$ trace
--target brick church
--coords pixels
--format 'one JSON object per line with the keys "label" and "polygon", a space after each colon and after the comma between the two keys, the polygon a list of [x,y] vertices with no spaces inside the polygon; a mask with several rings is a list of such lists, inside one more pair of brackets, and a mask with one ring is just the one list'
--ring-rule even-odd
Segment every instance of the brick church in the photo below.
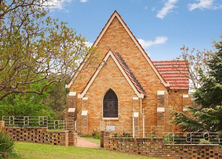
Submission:
{"label": "brick church", "polygon": [[99,54],[98,63],[96,69],[92,67],[85,67],[87,62],[82,63],[71,80],[71,82],[65,86],[71,90],[67,97],[67,107],[65,111],[65,119],[73,119],[77,121],[77,130],[79,134],[91,135],[95,131],[108,130],[116,132],[120,131],[138,134],[144,133],[147,134],[153,129],[162,128],[159,131],[169,132],[178,131],[178,127],[168,122],[171,118],[170,111],[171,108],[181,111],[185,111],[185,107],[191,102],[188,94],[189,86],[188,70],[185,61],[152,61],[147,54],[122,18],[115,10],[93,44]]}

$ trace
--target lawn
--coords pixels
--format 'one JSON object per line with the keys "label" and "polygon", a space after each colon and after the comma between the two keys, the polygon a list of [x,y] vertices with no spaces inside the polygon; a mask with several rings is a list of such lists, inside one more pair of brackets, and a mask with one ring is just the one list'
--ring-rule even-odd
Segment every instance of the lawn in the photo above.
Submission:
{"label": "lawn", "polygon": [[22,159],[126,159],[124,158],[131,159],[156,159],[154,158],[136,155],[133,155],[119,152],[106,150],[100,149],[87,148],[73,147],[58,146],[42,144],[31,143],[21,142],[17,142],[15,146],[16,151],[22,156]]}

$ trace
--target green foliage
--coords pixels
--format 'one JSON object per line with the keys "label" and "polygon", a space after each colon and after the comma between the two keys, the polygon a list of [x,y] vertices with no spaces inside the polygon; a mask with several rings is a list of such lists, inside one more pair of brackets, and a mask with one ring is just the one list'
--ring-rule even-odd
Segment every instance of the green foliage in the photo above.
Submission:
{"label": "green foliage", "polygon": [[149,138],[159,138],[155,135],[151,134],[148,134],[144,137]]}
{"label": "green foliage", "polygon": [[118,133],[114,133],[113,136],[114,137],[118,137]]}
{"label": "green foliage", "polygon": [[14,148],[14,146],[15,142],[11,140],[11,138],[6,134],[2,132],[0,132],[0,158],[16,157],[18,157],[18,156],[15,151]]}
{"label": "green foliage", "polygon": [[113,137],[125,137],[132,138],[133,137],[130,133],[126,133],[124,132],[122,133],[115,133],[114,132]]}
{"label": "green foliage", "polygon": [[92,134],[93,138],[98,139],[100,139],[100,133],[98,131],[94,131]]}
{"label": "green foliage", "polygon": [[[44,91],[42,95],[34,94],[36,93],[16,94],[12,94],[0,101],[0,117],[5,116],[47,116],[50,120],[55,119],[62,119],[63,111],[65,109],[66,105],[66,94],[68,93],[64,86],[66,82],[62,82],[60,83],[52,84],[52,85],[48,87],[48,89]],[[40,87],[46,83],[38,82],[35,83],[31,85],[32,89],[38,90]]]}
{"label": "green foliage", "polygon": [[209,141],[204,139],[200,139],[199,145],[200,144],[213,144]]}
{"label": "green foliage", "polygon": [[[5,116],[48,116],[50,120],[56,118],[56,115],[49,106],[49,102],[48,104],[45,100],[51,95],[49,93],[50,89],[54,89],[52,85],[50,88],[41,95],[35,94],[36,93],[17,94],[12,94],[0,101],[0,117]],[[32,88],[38,90],[40,86],[45,84],[43,83],[39,82],[31,85]]]}
{"label": "green foliage", "polygon": [[44,101],[47,101],[48,104],[49,102],[49,106],[57,116],[58,119],[62,119],[64,109],[66,108],[66,95],[68,94],[69,90],[65,88],[65,81],[62,82],[54,84],[53,88],[49,91],[49,95],[47,99]]}
{"label": "green foliage", "polygon": [[[193,131],[200,130],[202,127],[201,123],[199,122],[198,118],[191,117],[185,114],[174,109],[170,112],[174,115],[172,120],[170,121],[173,123],[175,123],[181,127],[179,128],[181,128],[185,131]],[[191,107],[189,107],[188,109],[192,114],[192,111],[195,109]]]}
{"label": "green foliage", "polygon": [[[54,83],[59,82],[74,74],[80,62],[90,56],[93,49],[86,46],[85,42],[85,38],[80,35],[78,35],[74,29],[67,27],[67,23],[60,21],[57,19],[53,19],[48,15],[49,11],[49,6],[51,3],[46,0],[0,0],[0,40],[1,38],[0,47],[0,100],[1,100],[12,94],[16,94],[21,93],[21,94],[30,93],[42,94],[48,87]],[[45,83],[37,90],[32,87],[33,83]]]}
{"label": "green foliage", "polygon": [[206,61],[209,69],[207,72],[203,73],[206,70],[199,70],[200,74],[200,77],[201,87],[197,88],[193,95],[195,99],[195,103],[194,107],[190,107],[189,110],[192,116],[188,116],[182,113],[175,110],[172,111],[174,117],[172,121],[173,122],[178,124],[182,129],[190,131],[209,131],[218,132],[222,133],[222,120],[221,116],[222,112],[222,39],[219,43],[215,43],[216,52],[212,54],[210,60]]}
{"label": "green foliage", "polygon": [[124,133],[120,136],[123,137],[134,137],[129,133]]}

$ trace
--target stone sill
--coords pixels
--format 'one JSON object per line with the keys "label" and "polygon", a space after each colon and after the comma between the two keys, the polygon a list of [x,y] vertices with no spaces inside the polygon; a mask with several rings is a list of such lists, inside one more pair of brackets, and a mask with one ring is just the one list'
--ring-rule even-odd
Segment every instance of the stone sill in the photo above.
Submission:
{"label": "stone sill", "polygon": [[119,120],[119,118],[101,118],[104,120]]}

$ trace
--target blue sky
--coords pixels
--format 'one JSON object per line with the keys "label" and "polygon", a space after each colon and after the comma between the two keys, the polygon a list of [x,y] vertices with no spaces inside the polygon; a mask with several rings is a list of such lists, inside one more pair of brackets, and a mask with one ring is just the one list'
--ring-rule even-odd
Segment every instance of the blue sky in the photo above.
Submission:
{"label": "blue sky", "polygon": [[80,34],[85,37],[92,44],[114,11],[116,9],[135,36],[140,42],[152,60],[173,60],[181,54],[180,48],[184,45],[191,49],[194,48],[201,51],[205,49],[212,50],[212,40],[219,41],[222,31],[222,0],[53,0],[56,5],[51,10],[50,15],[54,18],[58,18],[62,21],[68,22],[68,26],[73,28]]}

